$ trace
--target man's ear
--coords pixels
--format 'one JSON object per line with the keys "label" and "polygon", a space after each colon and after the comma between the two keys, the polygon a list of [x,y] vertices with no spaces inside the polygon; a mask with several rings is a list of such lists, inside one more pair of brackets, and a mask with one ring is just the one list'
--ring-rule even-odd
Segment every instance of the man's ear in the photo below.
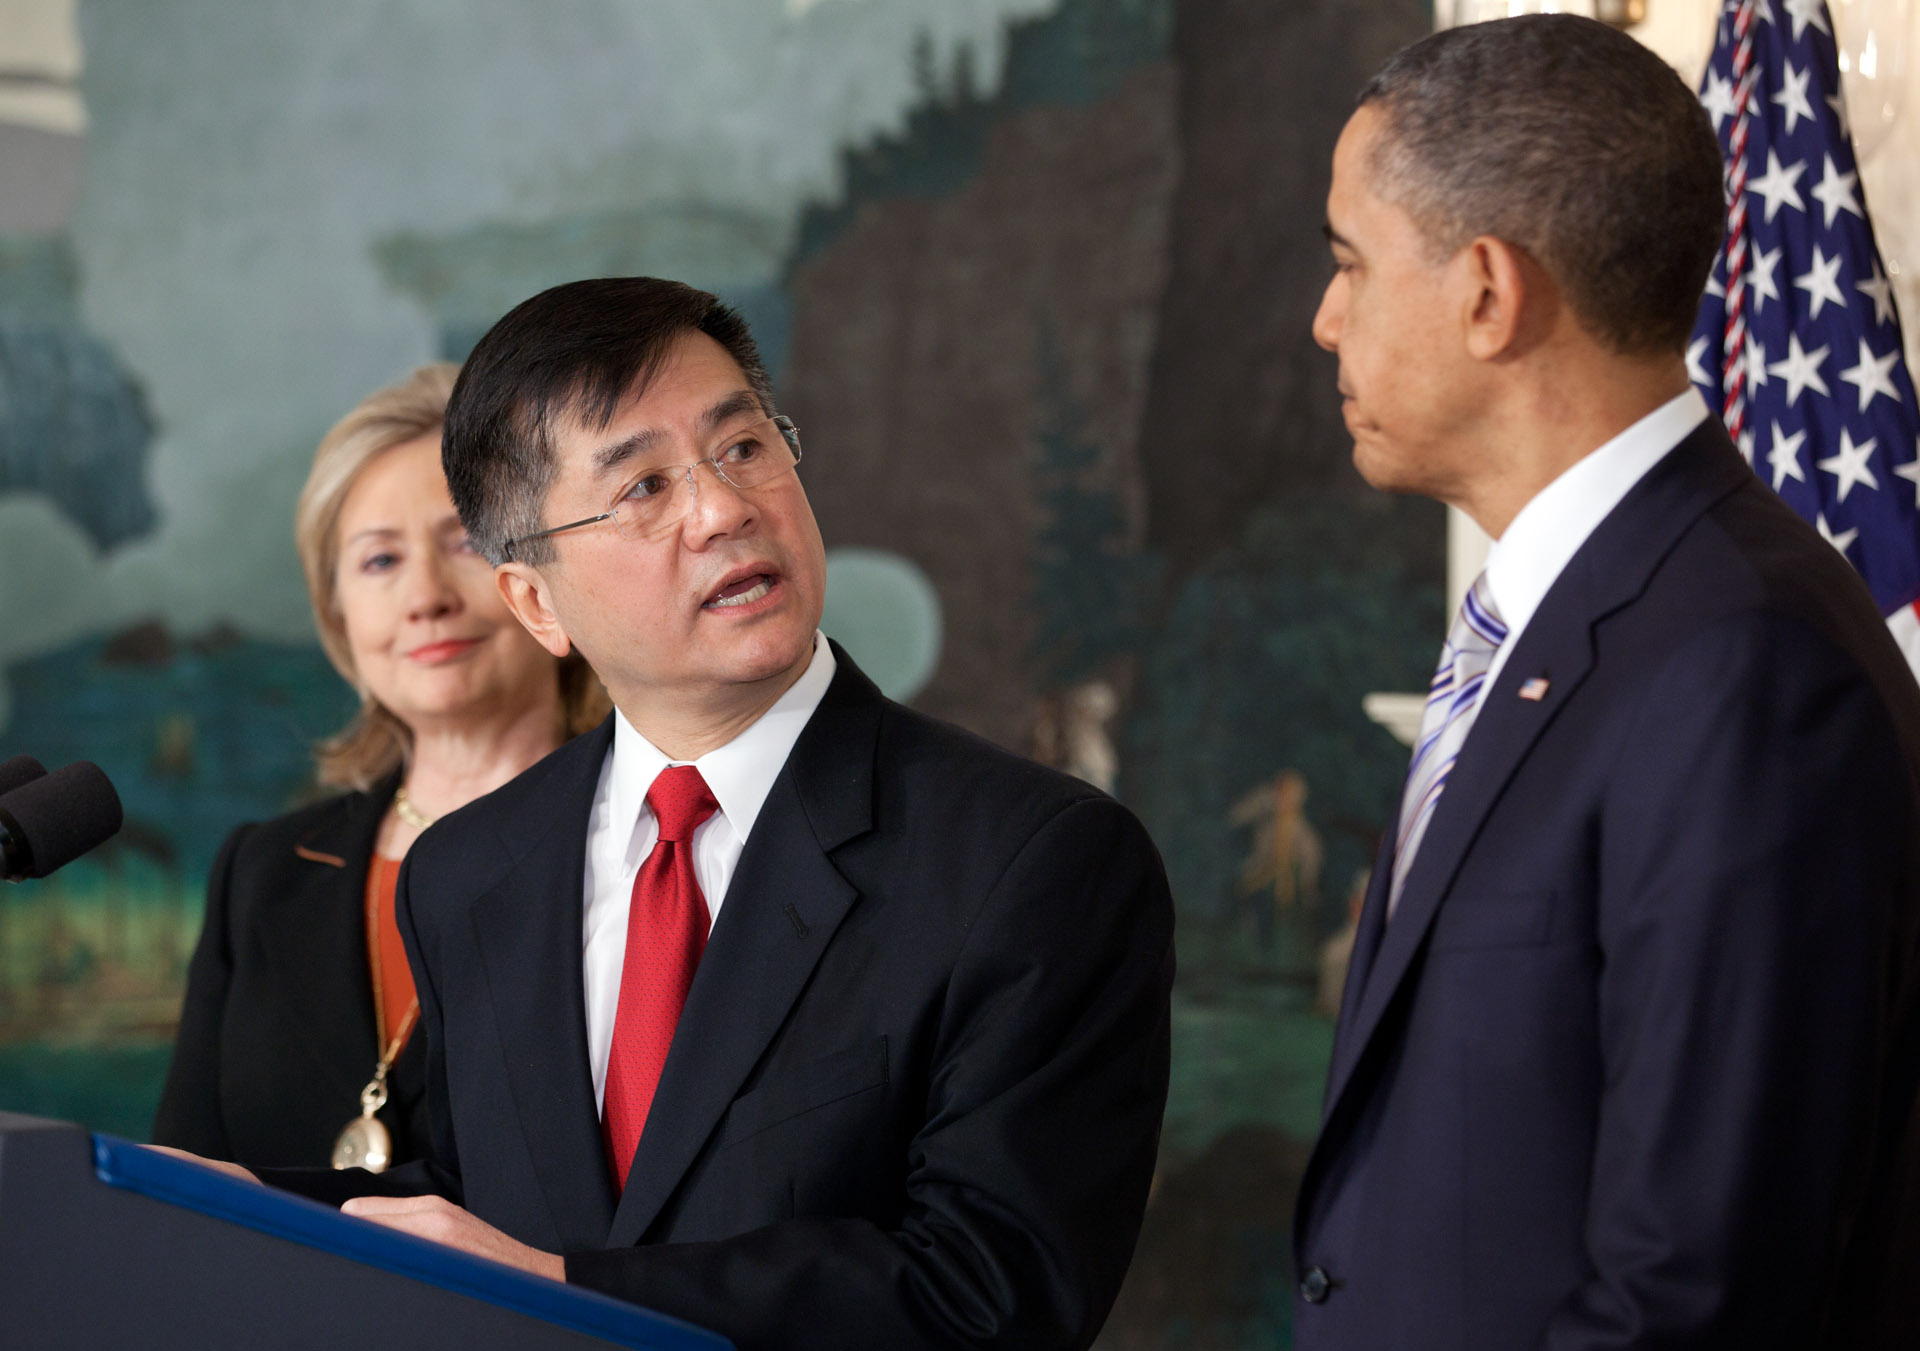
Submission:
{"label": "man's ear", "polygon": [[1458,257],[1462,275],[1465,336],[1468,353],[1476,360],[1491,361],[1515,354],[1525,343],[1525,336],[1545,297],[1541,293],[1544,276],[1518,248],[1494,236],[1480,236],[1471,241]]}
{"label": "man's ear", "polygon": [[556,658],[565,658],[571,650],[572,644],[553,605],[548,584],[537,570],[523,562],[509,561],[495,567],[496,584],[507,607],[536,640]]}

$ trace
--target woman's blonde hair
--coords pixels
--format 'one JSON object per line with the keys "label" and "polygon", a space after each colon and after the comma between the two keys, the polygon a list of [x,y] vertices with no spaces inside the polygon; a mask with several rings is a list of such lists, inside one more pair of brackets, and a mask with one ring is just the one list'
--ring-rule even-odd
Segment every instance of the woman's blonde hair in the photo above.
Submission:
{"label": "woman's blonde hair", "polygon": [[[331,428],[320,443],[295,512],[295,537],[321,642],[332,664],[360,695],[360,707],[345,729],[316,745],[317,776],[321,784],[364,791],[407,763],[413,735],[405,723],[370,694],[357,675],[336,595],[339,515],[353,484],[371,461],[397,446],[440,430],[459,366],[443,362],[420,367],[403,380],[369,396]],[[572,736],[599,723],[611,706],[602,686],[577,651],[560,661],[559,678],[566,734]]]}

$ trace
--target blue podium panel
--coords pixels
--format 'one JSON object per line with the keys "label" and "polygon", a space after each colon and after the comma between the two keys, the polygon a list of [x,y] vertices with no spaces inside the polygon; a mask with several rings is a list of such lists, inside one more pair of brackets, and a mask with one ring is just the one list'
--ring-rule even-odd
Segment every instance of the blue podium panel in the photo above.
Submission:
{"label": "blue podium panel", "polygon": [[397,1345],[416,1351],[470,1351],[498,1347],[561,1351],[622,1347],[659,1351],[732,1351],[727,1340],[669,1318],[354,1219],[325,1206],[61,1123],[0,1112],[0,1346],[60,1351],[114,1347],[341,1351],[345,1348]]}

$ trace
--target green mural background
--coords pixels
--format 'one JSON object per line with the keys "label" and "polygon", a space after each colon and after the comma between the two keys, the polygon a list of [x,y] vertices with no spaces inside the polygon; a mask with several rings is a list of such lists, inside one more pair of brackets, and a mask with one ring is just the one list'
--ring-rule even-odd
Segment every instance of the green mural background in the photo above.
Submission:
{"label": "green mural background", "polygon": [[[890,625],[847,614],[861,660],[885,667],[907,619],[938,625],[938,656],[917,705],[1103,782],[1145,818],[1168,861],[1180,917],[1172,1098],[1148,1228],[1102,1347],[1285,1346],[1291,1196],[1317,1121],[1348,902],[1404,770],[1404,751],[1359,712],[1364,692],[1420,687],[1440,628],[1443,523],[1436,508],[1372,495],[1351,470],[1330,363],[1307,334],[1327,269],[1319,229],[1331,146],[1364,74],[1430,23],[1418,0],[594,0],[538,14],[514,3],[82,0],[86,133],[27,146],[71,161],[78,189],[38,216],[0,213],[0,755],[97,759],[121,789],[129,824],[115,842],[57,877],[0,895],[0,1105],[142,1137],[156,1100],[209,862],[225,831],[310,795],[309,746],[343,720],[351,701],[313,642],[290,537],[291,507],[315,440],[356,398],[424,359],[461,355],[499,313],[542,286],[580,276],[659,272],[715,289],[749,314],[809,450],[805,475],[828,542],[847,563],[888,558],[929,584],[938,605]],[[0,182],[60,183],[14,177],[25,133],[0,123]]]}

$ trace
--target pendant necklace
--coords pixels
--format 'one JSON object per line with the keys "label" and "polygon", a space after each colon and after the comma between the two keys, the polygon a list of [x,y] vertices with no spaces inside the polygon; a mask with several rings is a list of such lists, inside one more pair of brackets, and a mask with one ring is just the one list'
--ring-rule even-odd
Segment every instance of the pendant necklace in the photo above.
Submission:
{"label": "pendant necklace", "polygon": [[[388,1102],[387,1077],[419,1014],[418,998],[413,999],[400,1025],[378,1060],[373,1077],[360,1091],[361,1115],[341,1130],[330,1157],[333,1169],[361,1168],[374,1173],[383,1172],[392,1162],[391,1131],[375,1116]],[[383,1026],[385,1022],[378,919],[378,888],[368,888],[367,917],[376,1026]],[[409,826],[424,831],[435,819],[427,817],[411,804],[404,785],[396,790],[393,804],[396,815]]]}
{"label": "pendant necklace", "polygon": [[362,1090],[360,1096],[362,1115],[349,1123],[341,1132],[333,1148],[331,1163],[334,1169],[362,1168],[375,1173],[382,1172],[392,1163],[392,1142],[389,1130],[375,1115],[388,1101],[387,1075],[417,1017],[419,1008],[417,997],[411,1004],[398,1030],[377,1063],[374,1076]]}

